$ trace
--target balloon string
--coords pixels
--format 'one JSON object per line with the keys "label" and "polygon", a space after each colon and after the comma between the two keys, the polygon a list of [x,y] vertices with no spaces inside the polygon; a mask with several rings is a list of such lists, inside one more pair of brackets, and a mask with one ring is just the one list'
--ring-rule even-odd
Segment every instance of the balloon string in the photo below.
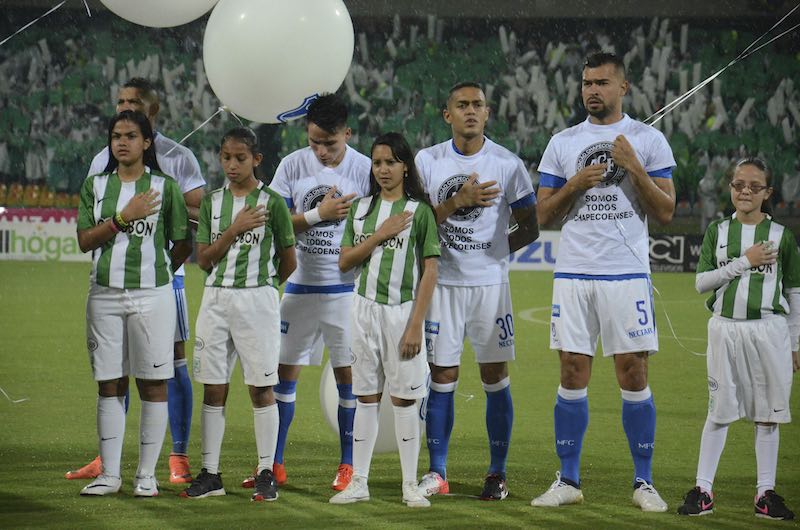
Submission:
{"label": "balloon string", "polygon": [[1,393],[13,404],[17,404],[23,402],[28,401],[28,398],[14,399],[12,399],[6,391],[1,387],[0,388],[0,393]]}
{"label": "balloon string", "polygon": [[25,30],[42,19],[63,6],[67,2],[64,0],[58,4],[39,17],[25,25],[19,29],[17,31],[0,42],[0,46],[2,46],[8,41],[12,38]]}
{"label": "balloon string", "polygon": [[[217,111],[192,131],[182,138],[177,144],[182,144],[190,137],[205,126],[214,118],[219,114],[226,111],[233,115],[241,125],[242,123],[238,116],[237,116],[226,107],[222,106],[217,109]],[[178,147],[175,144],[164,156],[170,155],[169,154]]]}
{"label": "balloon string", "polygon": [[92,16],[87,0],[83,0],[84,5],[88,16],[91,18]]}
{"label": "balloon string", "polygon": [[659,109],[643,122],[651,125],[655,125],[665,116],[709,83],[715,79],[731,66],[744,59],[781,37],[797,28],[800,24],[798,24],[756,47],[752,49],[760,41],[765,37],[795,11],[800,7],[800,2],[769,29],[756,39],[735,58],[722,68],[710,76],[686,93],[680,96],[661,109]]}

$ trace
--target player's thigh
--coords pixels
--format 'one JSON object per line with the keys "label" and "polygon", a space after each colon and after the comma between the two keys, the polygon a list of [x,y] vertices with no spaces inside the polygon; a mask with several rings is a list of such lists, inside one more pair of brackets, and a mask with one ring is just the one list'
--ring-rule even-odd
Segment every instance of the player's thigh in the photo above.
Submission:
{"label": "player's thigh", "polygon": [[[409,359],[401,359],[400,344],[412,311],[413,300],[399,305],[386,305],[380,308],[380,347],[382,363],[388,390],[391,396],[402,399],[413,400],[425,398],[427,392],[426,383],[428,375],[428,367],[425,357],[421,352],[417,355]],[[420,330],[419,341],[424,340],[423,331]]]}
{"label": "player's thigh", "polygon": [[125,309],[123,305],[123,293],[121,289],[92,285],[87,299],[86,314],[86,330],[88,355],[95,381],[107,381],[128,375],[129,367],[126,348],[125,325]]}
{"label": "player's thigh", "polygon": [[203,294],[195,328],[195,343],[193,355],[193,379],[200,383],[212,385],[228,384],[235,362],[235,354],[230,334],[228,308],[228,300],[233,288],[210,287],[206,286]]}
{"label": "player's thigh", "polygon": [[444,367],[459,366],[461,362],[461,355],[463,348],[467,315],[467,305],[469,301],[466,297],[468,292],[466,287],[445,285],[438,284],[434,290],[425,325],[425,340],[428,362]]}
{"label": "player's thigh", "polygon": [[594,281],[568,278],[555,278],[553,284],[550,339],[550,348],[557,350],[594,356],[600,331],[600,327],[594,305]]}
{"label": "player's thigh", "polygon": [[352,353],[352,391],[354,395],[360,396],[373,395],[383,392],[385,377],[381,357],[380,340],[379,304],[360,296],[356,295],[353,300],[351,313]]}
{"label": "player's thigh", "polygon": [[176,322],[174,338],[174,342],[185,342],[189,340],[190,335],[190,331],[187,299],[184,285],[183,276],[175,276],[173,283],[173,292],[175,301],[176,315]]}
{"label": "player's thigh", "polygon": [[783,316],[771,316],[763,319],[747,322],[753,331],[741,334],[741,342],[748,356],[737,361],[737,372],[747,371],[751,385],[749,395],[750,399],[745,405],[746,417],[754,421],[769,423],[787,423],[791,420],[789,401],[793,376],[790,338],[788,326]]}
{"label": "player's thigh", "polygon": [[138,379],[151,380],[164,380],[174,377],[174,334],[176,315],[173,290],[171,284],[155,288],[133,289],[127,291],[126,296],[130,305],[127,317],[127,343],[131,374]]}
{"label": "player's thigh", "polygon": [[316,294],[284,294],[280,304],[281,330],[280,363],[287,365],[321,365],[323,347],[318,307]]}
{"label": "player's thigh", "polygon": [[652,294],[652,285],[649,278],[633,278],[619,281],[595,281],[596,311],[600,324],[604,357],[620,353],[644,352],[655,353],[658,349],[658,338]]}
{"label": "player's thigh", "polygon": [[257,387],[275,386],[279,381],[278,372],[280,345],[280,315],[278,290],[270,286],[234,290],[235,298],[231,300],[230,324],[231,337],[242,367],[245,383],[250,386]]}
{"label": "player's thigh", "polygon": [[333,368],[338,368],[350,366],[352,362],[352,356],[350,352],[351,337],[350,326],[350,319],[342,316],[351,314],[354,294],[349,293],[319,295],[319,318],[323,341],[328,350],[331,364]]}
{"label": "player's thigh", "polygon": [[722,318],[712,317],[708,323],[708,342],[706,358],[709,396],[708,409],[708,416],[711,421],[722,424],[727,424],[737,420],[744,416],[744,405],[741,401],[738,389],[743,383],[749,385],[749,376],[745,373],[745,381],[742,381],[735,367],[735,360],[739,355],[742,345],[738,343],[738,332],[735,323]]}
{"label": "player's thigh", "polygon": [[470,287],[465,294],[467,315],[466,324],[466,332],[475,353],[477,363],[499,363],[514,360],[515,356],[513,311],[509,283],[484,286]]}

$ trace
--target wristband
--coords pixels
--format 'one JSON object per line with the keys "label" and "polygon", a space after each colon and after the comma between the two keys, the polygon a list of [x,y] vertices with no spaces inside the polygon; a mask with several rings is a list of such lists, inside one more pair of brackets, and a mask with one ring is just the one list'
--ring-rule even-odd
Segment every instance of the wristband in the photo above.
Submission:
{"label": "wristband", "polygon": [[113,217],[111,217],[105,221],[111,228],[112,230],[115,234],[120,232],[121,230],[120,229],[117,225]]}
{"label": "wristband", "polygon": [[122,217],[120,212],[119,212],[114,216],[114,221],[118,228],[122,231],[126,230],[130,225],[130,223],[125,222]]}
{"label": "wristband", "polygon": [[319,212],[319,208],[314,208],[314,209],[304,212],[303,216],[305,220],[310,226],[314,226],[322,221],[322,219]]}

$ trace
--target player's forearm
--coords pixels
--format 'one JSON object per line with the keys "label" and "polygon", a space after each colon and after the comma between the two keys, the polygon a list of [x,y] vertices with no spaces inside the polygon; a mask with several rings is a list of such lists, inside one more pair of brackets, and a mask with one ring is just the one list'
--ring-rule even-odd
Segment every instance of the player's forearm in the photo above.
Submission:
{"label": "player's forearm", "polygon": [[752,266],[746,256],[742,256],[721,267],[713,270],[697,273],[695,285],[697,292],[701,294],[719,288],[737,277],[741,276],[745,271]]}
{"label": "player's forearm", "polygon": [[540,188],[537,211],[538,222],[540,226],[548,226],[562,220],[566,217],[580,193],[579,189],[573,187],[569,181],[562,187],[557,189],[551,188]]}
{"label": "player's forearm", "polygon": [[339,262],[339,267],[341,272],[346,272],[362,264],[372,253],[375,248],[384,241],[374,233],[366,239],[354,247],[341,247]]}
{"label": "player's forearm", "polygon": [[279,276],[279,283],[282,284],[289,278],[296,268],[296,255],[294,245],[280,250],[278,274]]}
{"label": "player's forearm", "polygon": [[197,248],[197,256],[198,264],[202,269],[207,270],[211,269],[227,252],[235,240],[238,234],[230,226],[211,245],[198,243]]}
{"label": "player's forearm", "polygon": [[422,325],[429,308],[438,277],[438,258],[432,257],[425,259],[423,263],[423,272],[418,284],[416,295],[411,315],[410,314],[409,323]]}
{"label": "player's forearm", "polygon": [[294,232],[296,234],[306,231],[313,227],[306,219],[303,213],[297,214],[292,214],[291,218]]}
{"label": "player's forearm", "polygon": [[78,230],[77,237],[80,250],[85,253],[97,249],[112,239],[119,231],[114,225],[112,219],[108,219],[104,222],[100,223],[93,227],[82,230]]}
{"label": "player's forearm", "polygon": [[794,288],[785,290],[785,295],[789,305],[790,311],[787,317],[787,322],[789,329],[789,333],[792,351],[797,352],[800,348],[800,288]]}
{"label": "player's forearm", "polygon": [[641,173],[633,173],[632,180],[641,205],[646,214],[660,224],[665,225],[670,223],[674,214],[675,204],[675,199],[674,188],[667,186],[667,188],[672,188],[672,192],[657,186],[653,179],[642,170]]}
{"label": "player's forearm", "polygon": [[172,271],[175,272],[188,258],[192,252],[191,232],[188,232],[189,236],[186,240],[173,241],[173,245],[170,251],[170,255],[172,266]]}
{"label": "player's forearm", "polygon": [[462,207],[458,192],[451,197],[435,206],[434,210],[437,224],[441,224],[451,215],[457,210]]}
{"label": "player's forearm", "polygon": [[514,252],[535,241],[539,236],[539,228],[536,205],[525,208],[519,208],[512,211],[512,215],[517,223],[517,228],[508,234],[509,251]]}

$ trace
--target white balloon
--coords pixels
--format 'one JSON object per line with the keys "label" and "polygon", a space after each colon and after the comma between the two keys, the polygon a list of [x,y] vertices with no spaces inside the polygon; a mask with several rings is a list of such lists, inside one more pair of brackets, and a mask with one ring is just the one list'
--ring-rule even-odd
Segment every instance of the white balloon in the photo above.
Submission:
{"label": "white balloon", "polygon": [[211,87],[222,103],[235,113],[250,120],[263,123],[285,122],[305,115],[309,104],[320,94],[337,90],[346,76],[352,59],[354,46],[353,28],[349,13],[342,0],[220,0],[209,17],[204,36],[203,55],[205,70]]}
{"label": "white balloon", "polygon": [[[321,409],[329,425],[338,436],[339,432],[338,421],[338,409],[339,397],[333,370],[331,365],[328,361],[323,369],[320,381],[320,399]],[[374,451],[376,453],[385,453],[396,452],[398,448],[396,440],[394,425],[394,414],[388,388],[385,387],[380,405],[379,420],[379,428]],[[420,439],[423,439],[425,422],[420,420]],[[418,410],[424,405],[424,400],[418,400],[416,406]]]}
{"label": "white balloon", "polygon": [[100,0],[108,9],[122,18],[137,24],[150,27],[172,27],[188,23],[198,18],[207,12],[216,4],[218,0],[104,0]]}

